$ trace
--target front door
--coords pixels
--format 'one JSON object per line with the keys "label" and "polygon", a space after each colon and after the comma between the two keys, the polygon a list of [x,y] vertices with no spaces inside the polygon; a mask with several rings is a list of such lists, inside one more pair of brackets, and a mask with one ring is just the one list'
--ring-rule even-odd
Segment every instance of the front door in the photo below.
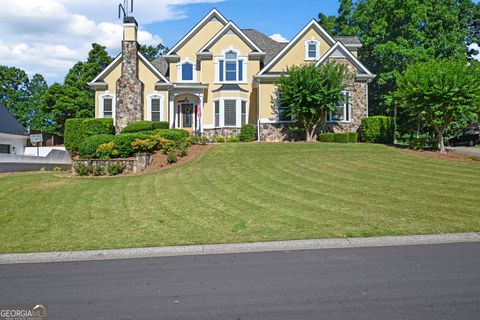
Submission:
{"label": "front door", "polygon": [[194,108],[193,104],[182,104],[181,107],[181,124],[182,128],[187,129],[185,130],[191,131],[193,127],[193,120]]}

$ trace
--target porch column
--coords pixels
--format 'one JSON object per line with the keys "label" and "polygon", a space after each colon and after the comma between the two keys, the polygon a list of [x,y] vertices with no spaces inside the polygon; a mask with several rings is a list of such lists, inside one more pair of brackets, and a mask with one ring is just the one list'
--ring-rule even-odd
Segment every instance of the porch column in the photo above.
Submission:
{"label": "porch column", "polygon": [[199,94],[199,102],[200,114],[200,118],[198,119],[199,123],[199,132],[202,133],[203,133],[203,129],[204,109],[204,96],[203,94]]}
{"label": "porch column", "polygon": [[174,94],[172,93],[173,94],[169,94],[169,124],[170,128],[174,128]]}

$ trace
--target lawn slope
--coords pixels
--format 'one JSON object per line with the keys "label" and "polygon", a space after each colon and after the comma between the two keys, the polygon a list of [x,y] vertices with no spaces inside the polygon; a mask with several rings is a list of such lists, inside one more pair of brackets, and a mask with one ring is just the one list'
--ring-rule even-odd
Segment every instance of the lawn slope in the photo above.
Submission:
{"label": "lawn slope", "polygon": [[480,168],[478,164],[428,159],[412,156],[382,145],[302,144],[228,144],[218,146],[194,161],[170,170],[154,174],[116,178],[86,179],[63,177],[54,173],[8,176],[0,178],[0,252],[25,252],[217,243],[336,237],[424,234],[446,232],[480,231]]}

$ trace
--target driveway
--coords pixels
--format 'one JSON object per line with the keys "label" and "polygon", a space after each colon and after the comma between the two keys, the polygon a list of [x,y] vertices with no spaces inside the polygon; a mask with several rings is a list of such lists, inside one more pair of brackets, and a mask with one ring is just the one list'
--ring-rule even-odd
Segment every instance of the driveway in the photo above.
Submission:
{"label": "driveway", "polygon": [[468,147],[461,146],[457,147],[446,147],[447,151],[451,151],[463,154],[476,156],[480,156],[480,148],[478,147]]}
{"label": "driveway", "polygon": [[47,304],[48,319],[206,319],[210,320],[265,319],[367,319],[371,320],[420,319],[480,319],[480,243],[458,243],[452,244],[313,250],[152,258],[77,262],[0,265],[0,309],[9,306]]}

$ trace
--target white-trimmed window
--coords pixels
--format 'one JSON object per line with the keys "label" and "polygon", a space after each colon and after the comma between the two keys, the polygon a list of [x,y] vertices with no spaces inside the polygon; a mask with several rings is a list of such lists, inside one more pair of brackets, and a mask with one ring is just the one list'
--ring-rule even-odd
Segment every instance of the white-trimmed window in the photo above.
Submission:
{"label": "white-trimmed window", "polygon": [[196,82],[196,70],[197,72],[196,64],[195,62],[190,60],[187,57],[185,60],[177,64],[177,77],[179,82]]}
{"label": "white-trimmed window", "polygon": [[216,78],[215,76],[217,82],[226,83],[241,83],[245,82],[247,69],[247,60],[243,57],[240,56],[240,52],[234,49],[230,49],[225,51],[223,56],[217,58],[216,61]]}
{"label": "white-trimmed window", "polygon": [[100,112],[99,117],[102,118],[111,118],[115,119],[115,98],[113,94],[107,93],[100,96]]}
{"label": "white-trimmed window", "polygon": [[343,94],[343,101],[336,107],[335,111],[331,111],[327,113],[327,122],[350,122],[351,120],[351,111],[350,94],[348,91],[344,91]]}
{"label": "white-trimmed window", "polygon": [[305,60],[318,60],[320,57],[320,42],[318,41],[313,38],[311,39],[306,41],[305,44]]}
{"label": "white-trimmed window", "polygon": [[163,115],[163,103],[164,99],[163,95],[157,94],[155,93],[148,96],[147,120],[152,121],[162,121]]}
{"label": "white-trimmed window", "polygon": [[234,127],[238,128],[246,124],[248,117],[248,111],[247,100],[239,98],[225,98],[223,99],[218,99],[214,101],[214,127],[218,128],[225,127]]}

